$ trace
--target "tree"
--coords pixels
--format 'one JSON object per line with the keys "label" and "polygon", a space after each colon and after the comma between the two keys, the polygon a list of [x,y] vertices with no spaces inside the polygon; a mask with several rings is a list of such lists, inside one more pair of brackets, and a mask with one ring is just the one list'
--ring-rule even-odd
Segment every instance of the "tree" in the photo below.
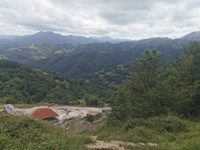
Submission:
{"label": "tree", "polygon": [[131,103],[133,112],[130,114],[132,117],[151,116],[157,115],[161,111],[160,108],[163,105],[161,101],[158,101],[161,99],[157,99],[156,96],[155,90],[154,90],[157,85],[157,79],[161,71],[159,67],[160,65],[159,61],[162,55],[162,53],[157,51],[157,49],[153,49],[153,50],[148,49],[144,51],[146,52],[141,54],[142,56],[141,58],[137,58],[132,64],[132,72],[130,72],[130,76],[128,80],[127,80],[125,84],[126,88],[126,91],[129,91],[130,95],[128,97]]}
{"label": "tree", "polygon": [[190,118],[200,116],[200,75],[199,77],[200,69],[200,43],[199,45],[195,42],[188,46],[184,48],[185,55],[180,57],[176,57],[176,61],[172,63],[173,67],[162,66],[164,67],[159,67],[159,60],[162,54],[155,49],[153,50],[145,50],[145,53],[143,53],[141,58],[138,58],[133,62],[132,67],[133,71],[131,72],[129,78],[118,91],[116,95],[112,100],[112,109],[111,116],[115,116],[118,120],[126,120],[130,117],[136,118],[137,117],[141,117],[146,118],[154,116],[173,114],[174,115],[189,117]]}
{"label": "tree", "polygon": [[92,114],[87,114],[86,117],[87,121],[91,123],[92,123],[92,130],[93,128],[93,122],[95,118],[94,117]]}
{"label": "tree", "polygon": [[[143,56],[140,58],[138,58],[133,62],[132,67],[133,70],[130,74],[130,85],[133,91],[139,94],[141,94],[145,92],[146,91],[150,90],[156,85],[156,81],[155,79],[156,77],[159,73],[159,68],[158,70],[159,64],[159,60],[162,55],[162,53],[157,51],[157,49],[152,49],[154,50],[147,49],[144,54],[143,52],[141,55]],[[133,86],[133,85],[137,85],[138,86]]]}
{"label": "tree", "polygon": [[200,83],[199,85],[200,79],[200,75],[199,77],[200,71],[200,44],[197,44],[197,42],[192,42],[188,47],[184,47],[184,51],[185,55],[181,57],[176,57],[176,62],[171,64],[175,67],[172,70],[174,81],[174,91],[179,98],[179,102],[180,114],[183,114],[188,117],[196,116],[200,115],[200,100],[199,102],[200,96]]}
{"label": "tree", "polygon": [[125,90],[124,86],[121,86],[115,96],[111,98],[111,102],[112,112],[113,117],[118,119],[119,120],[123,122],[123,121],[127,120],[130,116],[131,112],[132,114],[133,107],[131,103],[128,91]]}

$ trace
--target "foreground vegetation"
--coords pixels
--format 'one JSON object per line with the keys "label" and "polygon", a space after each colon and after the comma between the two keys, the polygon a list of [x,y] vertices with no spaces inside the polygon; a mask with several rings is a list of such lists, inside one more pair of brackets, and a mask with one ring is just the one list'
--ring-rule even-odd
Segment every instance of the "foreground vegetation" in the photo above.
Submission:
{"label": "foreground vegetation", "polygon": [[18,150],[42,150],[40,149],[49,150],[56,150],[60,149],[75,150],[82,150],[86,149],[84,145],[85,144],[91,143],[91,139],[85,136],[77,135],[70,135],[63,131],[61,128],[44,121],[36,120],[36,119],[25,116],[17,116],[0,113],[0,149],[3,150],[9,150],[13,149]]}
{"label": "foreground vegetation", "polygon": [[[98,136],[98,140],[102,140],[107,141],[112,140],[116,140],[132,142],[137,144],[148,150],[195,150],[200,148],[200,142],[199,144],[200,136],[200,123],[192,121],[180,119],[181,118],[170,116],[165,117],[154,117],[147,119],[132,119],[127,121],[123,123],[118,121],[112,122],[109,117],[107,122],[104,126],[100,127],[95,130],[91,131],[83,131],[81,134],[83,135]],[[158,146],[150,146],[146,143],[156,143]],[[135,147],[127,146],[131,149],[140,149]],[[146,144],[144,145],[140,143]]]}

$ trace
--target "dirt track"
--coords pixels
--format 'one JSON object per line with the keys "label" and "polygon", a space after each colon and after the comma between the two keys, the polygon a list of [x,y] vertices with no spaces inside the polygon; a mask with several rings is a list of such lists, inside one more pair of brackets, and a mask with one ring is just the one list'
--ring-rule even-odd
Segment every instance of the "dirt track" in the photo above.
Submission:
{"label": "dirt track", "polygon": [[125,150],[124,146],[126,145],[130,145],[134,147],[139,147],[137,148],[141,147],[136,144],[131,142],[116,141],[112,140],[108,142],[96,140],[97,137],[95,136],[90,137],[92,138],[92,139],[95,143],[92,144],[88,144],[86,145],[89,150]]}

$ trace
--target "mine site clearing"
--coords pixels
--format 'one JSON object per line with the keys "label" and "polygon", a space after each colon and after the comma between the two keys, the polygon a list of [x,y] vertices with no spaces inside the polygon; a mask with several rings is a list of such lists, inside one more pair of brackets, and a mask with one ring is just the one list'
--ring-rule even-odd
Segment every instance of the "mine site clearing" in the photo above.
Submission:
{"label": "mine site clearing", "polygon": [[56,125],[62,125],[67,123],[75,119],[83,118],[87,116],[87,114],[90,114],[96,116],[96,115],[100,115],[101,116],[103,111],[109,109],[106,107],[103,108],[91,107],[65,106],[52,106],[54,107],[43,106],[28,108],[15,108],[10,104],[6,104],[8,105],[4,105],[4,109],[2,109],[3,112],[3,110],[10,114],[13,114],[18,116],[25,115],[36,118],[42,120],[46,120],[51,122],[55,124]]}

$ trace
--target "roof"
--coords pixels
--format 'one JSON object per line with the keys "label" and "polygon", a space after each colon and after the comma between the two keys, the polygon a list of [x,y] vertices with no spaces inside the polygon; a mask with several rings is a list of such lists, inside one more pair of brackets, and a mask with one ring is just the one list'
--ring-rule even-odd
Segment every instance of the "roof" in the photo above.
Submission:
{"label": "roof", "polygon": [[47,106],[40,106],[36,107],[33,107],[26,110],[25,111],[24,113],[30,116],[34,111],[40,108],[50,108]]}
{"label": "roof", "polygon": [[103,106],[102,111],[111,111],[111,107],[104,107]]}
{"label": "roof", "polygon": [[51,109],[49,108],[39,108],[37,109],[30,114],[31,117],[37,118],[42,120],[43,119],[55,117],[60,116],[58,114]]}

